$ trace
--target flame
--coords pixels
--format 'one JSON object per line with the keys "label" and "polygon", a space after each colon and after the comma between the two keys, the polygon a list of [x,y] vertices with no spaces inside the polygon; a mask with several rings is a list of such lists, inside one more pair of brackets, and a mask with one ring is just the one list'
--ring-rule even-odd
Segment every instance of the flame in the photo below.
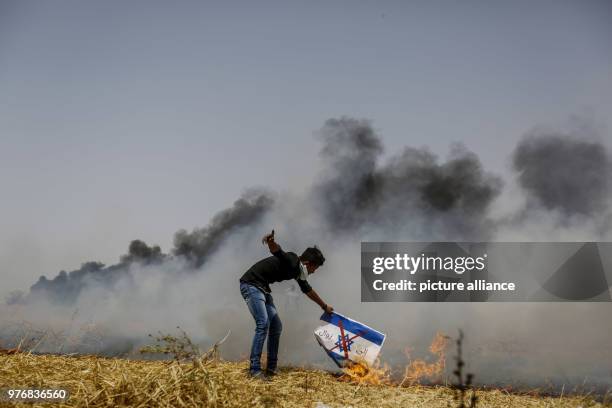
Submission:
{"label": "flame", "polygon": [[343,368],[344,375],[340,379],[347,382],[352,382],[360,384],[368,384],[372,385],[387,384],[391,383],[390,376],[390,369],[385,363],[382,367],[378,359],[375,364],[371,365],[364,361],[354,362],[350,362],[347,366]]}
{"label": "flame", "polygon": [[[404,376],[400,386],[406,384],[410,385],[419,382],[422,378],[435,379],[444,371],[446,358],[446,349],[448,345],[449,337],[439,332],[434,337],[429,348],[430,353],[438,358],[434,363],[429,363],[422,359],[412,360],[405,369]],[[409,359],[410,357],[410,349],[406,348],[405,353]]]}
{"label": "flame", "polygon": [[[399,385],[400,386],[416,384],[423,378],[434,379],[444,372],[446,360],[446,351],[450,338],[442,333],[438,332],[434,337],[429,347],[429,351],[437,360],[433,362],[428,362],[422,359],[412,360],[405,369],[403,379]],[[339,379],[342,381],[360,384],[380,385],[381,384],[397,384],[397,382],[391,380],[391,370],[387,364],[382,365],[378,359],[372,366],[364,361],[353,362],[349,360],[347,366],[343,368],[343,374]],[[405,351],[408,358],[410,358],[410,350],[408,347]]]}

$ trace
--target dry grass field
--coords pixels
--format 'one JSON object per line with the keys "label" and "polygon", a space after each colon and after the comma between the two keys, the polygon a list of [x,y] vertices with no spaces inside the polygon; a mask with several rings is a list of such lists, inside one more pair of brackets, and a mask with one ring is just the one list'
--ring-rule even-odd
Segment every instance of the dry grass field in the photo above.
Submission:
{"label": "dry grass field", "polygon": [[[279,375],[269,382],[247,377],[247,363],[200,358],[182,363],[175,361],[142,361],[85,356],[75,357],[19,353],[10,355],[0,355],[0,387],[62,388],[70,390],[68,401],[51,403],[1,402],[3,407],[128,407],[445,407],[456,407],[452,389],[440,386],[430,387],[415,385],[401,387],[392,383],[367,384],[324,371],[295,368],[284,368]],[[558,396],[518,395],[499,390],[478,390],[478,407],[603,407],[612,405],[595,402],[590,396]]]}

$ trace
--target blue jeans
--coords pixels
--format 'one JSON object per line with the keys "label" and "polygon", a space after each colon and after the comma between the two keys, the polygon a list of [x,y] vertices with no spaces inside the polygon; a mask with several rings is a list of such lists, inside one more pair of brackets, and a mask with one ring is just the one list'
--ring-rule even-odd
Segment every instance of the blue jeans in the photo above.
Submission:
{"label": "blue jeans", "polygon": [[278,358],[279,341],[282,329],[282,324],[278,314],[271,295],[266,293],[254,286],[243,282],[240,282],[240,291],[255,321],[255,332],[252,343],[250,357],[250,371],[253,372],[261,371],[261,356],[265,339],[268,335],[267,352],[267,370],[276,370]]}

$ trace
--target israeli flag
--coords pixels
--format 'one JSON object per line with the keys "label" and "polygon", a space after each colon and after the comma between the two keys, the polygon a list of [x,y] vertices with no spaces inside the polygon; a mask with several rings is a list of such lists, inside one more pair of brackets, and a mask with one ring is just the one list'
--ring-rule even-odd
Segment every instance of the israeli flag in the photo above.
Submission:
{"label": "israeli flag", "polygon": [[344,367],[350,362],[357,362],[364,361],[372,366],[382,348],[386,335],[365,325],[334,312],[330,314],[325,313],[319,318],[329,324],[316,328],[314,334],[316,339],[326,352],[339,367]]}

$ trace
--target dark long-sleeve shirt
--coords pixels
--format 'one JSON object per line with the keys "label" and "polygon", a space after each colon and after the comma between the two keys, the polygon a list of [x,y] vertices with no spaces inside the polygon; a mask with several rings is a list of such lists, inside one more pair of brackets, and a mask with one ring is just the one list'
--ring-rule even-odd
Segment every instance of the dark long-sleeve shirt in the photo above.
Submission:
{"label": "dark long-sleeve shirt", "polygon": [[248,283],[257,287],[267,293],[271,293],[270,284],[272,283],[292,279],[296,280],[302,292],[307,293],[313,289],[306,280],[308,274],[305,267],[301,264],[298,256],[292,252],[284,252],[281,248],[270,256],[259,261],[252,266],[244,273],[240,279],[241,282]]}

